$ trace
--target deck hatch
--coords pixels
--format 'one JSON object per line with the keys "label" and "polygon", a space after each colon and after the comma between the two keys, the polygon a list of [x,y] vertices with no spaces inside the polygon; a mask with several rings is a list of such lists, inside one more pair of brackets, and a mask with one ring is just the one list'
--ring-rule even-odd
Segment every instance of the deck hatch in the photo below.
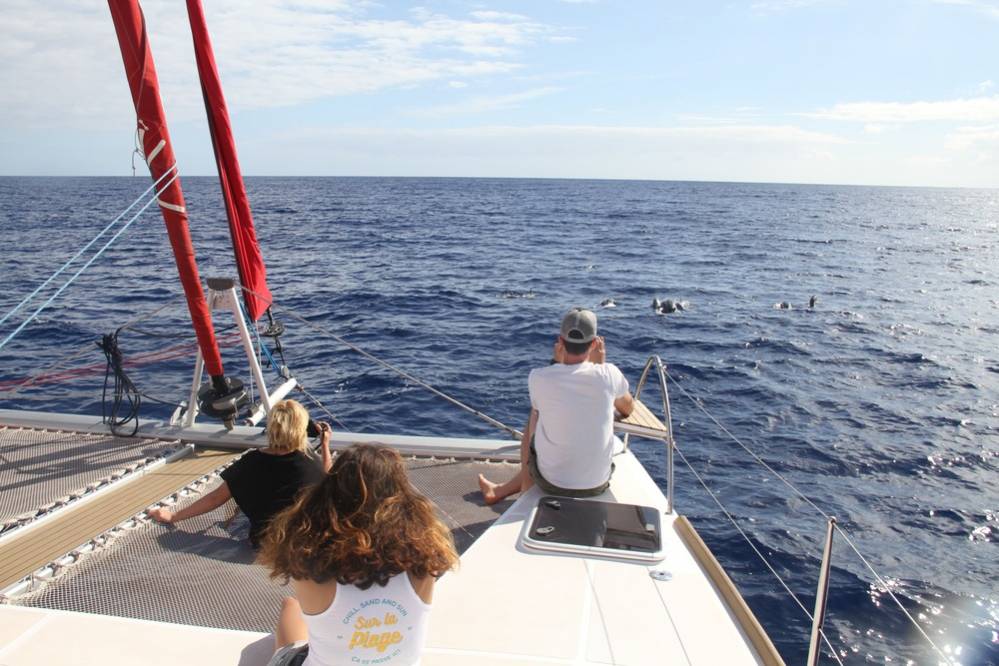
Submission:
{"label": "deck hatch", "polygon": [[526,525],[521,540],[526,547],[539,550],[560,551],[584,555],[631,559],[653,562],[664,558],[662,542],[660,512],[652,507],[629,504],[548,496],[544,496],[539,501]]}

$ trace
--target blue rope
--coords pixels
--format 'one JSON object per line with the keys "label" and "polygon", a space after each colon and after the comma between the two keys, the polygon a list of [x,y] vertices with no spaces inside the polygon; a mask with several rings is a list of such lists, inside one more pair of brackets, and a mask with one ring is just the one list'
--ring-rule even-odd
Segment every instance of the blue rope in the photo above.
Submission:
{"label": "blue rope", "polygon": [[0,350],[18,334],[46,308],[78,277],[118,239],[152,204],[158,200],[158,196],[179,176],[175,173],[160,192],[146,203],[107,243],[79,269],[75,272],[73,276],[65,283],[46,301],[0,343]]}
{"label": "blue rope", "polygon": [[16,313],[52,281],[64,271],[99,239],[124,217],[127,213],[150,193],[173,170],[172,166],[144,192],[103,229],[88,243],[61,267],[11,310],[0,319],[0,325]]}
{"label": "blue rope", "polygon": [[240,313],[248,327],[252,329],[257,340],[258,346],[262,349],[268,360],[271,367],[279,377],[284,377],[281,374],[280,367],[277,363],[268,347],[263,343],[254,321],[252,322],[248,321],[248,317],[245,312],[242,301],[237,298],[237,303],[239,306]]}

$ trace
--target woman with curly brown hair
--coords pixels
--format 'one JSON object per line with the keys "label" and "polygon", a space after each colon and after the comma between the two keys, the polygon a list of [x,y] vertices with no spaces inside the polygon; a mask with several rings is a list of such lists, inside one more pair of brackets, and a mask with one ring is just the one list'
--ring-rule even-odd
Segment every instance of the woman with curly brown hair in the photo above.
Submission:
{"label": "woman with curly brown hair", "polygon": [[449,530],[437,519],[433,505],[410,484],[401,458],[395,450],[381,446],[358,444],[339,453],[327,477],[272,520],[263,540],[259,560],[271,568],[271,576],[290,579],[297,598],[285,598],[275,635],[277,649],[270,665],[332,666],[338,664],[362,663],[408,666],[419,664],[435,580],[457,565],[458,559]]}

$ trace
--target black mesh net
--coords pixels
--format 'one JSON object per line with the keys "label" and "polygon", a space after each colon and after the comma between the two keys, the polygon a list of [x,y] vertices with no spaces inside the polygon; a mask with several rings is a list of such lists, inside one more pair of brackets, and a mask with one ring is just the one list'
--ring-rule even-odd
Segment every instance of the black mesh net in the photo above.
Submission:
{"label": "black mesh net", "polygon": [[[89,554],[39,590],[13,599],[15,604],[212,627],[268,632],[276,625],[281,598],[291,592],[278,582],[270,580],[264,567],[253,563],[253,553],[246,539],[249,524],[241,514],[228,524],[234,505],[230,503],[210,513],[186,521],[175,527],[146,522],[121,534],[106,547]],[[518,468],[506,463],[415,458],[407,461],[413,485],[437,504],[442,520],[450,527],[461,553],[510,505],[509,501],[488,507],[478,498],[477,474],[504,479]]]}

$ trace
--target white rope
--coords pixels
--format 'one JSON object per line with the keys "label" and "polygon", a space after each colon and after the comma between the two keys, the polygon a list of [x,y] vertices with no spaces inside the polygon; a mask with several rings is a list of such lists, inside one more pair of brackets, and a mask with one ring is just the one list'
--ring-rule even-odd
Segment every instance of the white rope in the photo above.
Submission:
{"label": "white rope", "polygon": [[105,227],[90,241],[33,291],[0,319],[0,325],[16,313],[50,283],[64,271],[98,240],[116,224],[135,206],[157,187],[160,182],[176,167],[167,170],[148,188]]}
{"label": "white rope", "polygon": [[[671,376],[666,374],[671,382],[702,412],[761,465],[769,471],[816,511],[828,521],[831,517],[786,478],[775,470],[758,455],[742,442],[712,415],[703,406],[697,399],[688,392]],[[870,571],[905,615],[938,655],[948,664],[954,664],[934,642],[905,608],[884,580],[848,536],[846,531],[836,522],[835,529],[842,536],[849,547]],[[696,472],[691,468],[692,472],[700,479]],[[720,507],[720,502],[712,495]],[[690,467],[685,458],[684,462]]]}
{"label": "white rope", "polygon": [[[4,347],[60,295],[69,286],[127,230],[158,198],[153,197],[126,223],[79,269],[48,299],[40,306],[0,343],[0,350]],[[163,189],[157,192],[157,197],[164,191],[177,179],[179,174],[175,171],[173,176],[169,179]]]}

